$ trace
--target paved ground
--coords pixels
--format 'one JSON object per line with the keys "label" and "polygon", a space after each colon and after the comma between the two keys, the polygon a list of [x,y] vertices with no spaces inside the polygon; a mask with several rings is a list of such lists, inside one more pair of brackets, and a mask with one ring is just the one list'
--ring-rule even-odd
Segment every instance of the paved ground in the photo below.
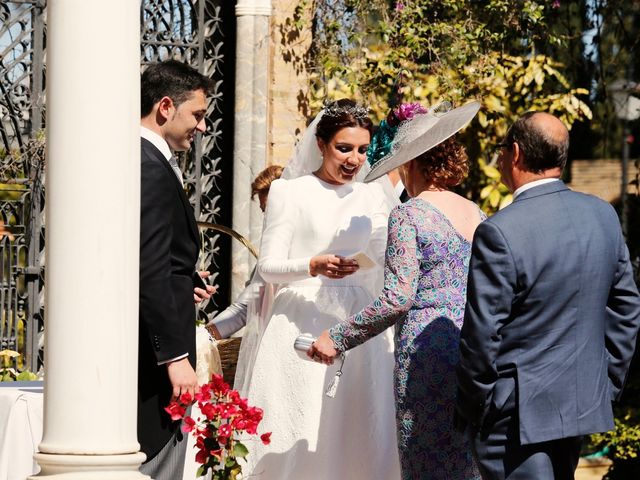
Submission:
{"label": "paved ground", "polygon": [[576,473],[575,480],[602,480],[603,476],[607,473],[610,463],[609,459],[600,459],[591,461],[587,461],[581,458]]}

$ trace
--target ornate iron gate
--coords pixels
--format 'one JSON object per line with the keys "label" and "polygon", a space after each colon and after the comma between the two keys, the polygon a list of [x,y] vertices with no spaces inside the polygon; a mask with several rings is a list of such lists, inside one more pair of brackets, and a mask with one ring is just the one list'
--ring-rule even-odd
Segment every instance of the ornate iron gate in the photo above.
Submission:
{"label": "ornate iron gate", "polygon": [[[0,0],[0,135],[0,307],[0,350],[9,349],[21,352],[22,358],[13,360],[13,368],[37,370],[42,367],[42,334],[44,327],[44,139],[45,75],[46,19],[46,2],[42,0]],[[142,0],[140,9],[141,27],[141,64],[145,64],[169,58],[176,58],[193,65],[206,75],[214,79],[216,87],[209,104],[207,117],[208,131],[196,140],[195,148],[182,161],[186,187],[199,220],[230,225],[232,179],[234,58],[235,30],[234,2],[218,0]],[[229,293],[230,239],[204,230],[202,265],[213,272],[220,287],[213,300],[200,311],[203,317],[226,303]]]}

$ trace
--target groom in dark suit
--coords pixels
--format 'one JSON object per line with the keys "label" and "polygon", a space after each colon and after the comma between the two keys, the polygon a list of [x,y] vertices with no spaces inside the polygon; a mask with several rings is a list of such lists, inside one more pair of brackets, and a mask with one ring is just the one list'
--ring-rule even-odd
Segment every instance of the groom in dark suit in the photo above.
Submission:
{"label": "groom in dark suit", "polygon": [[175,61],[168,61],[149,66],[141,76],[141,192],[139,317],[138,400],[138,438],[147,459],[140,470],[158,480],[182,478],[186,445],[179,430],[179,422],[172,422],[164,409],[172,399],[186,392],[193,394],[197,384],[195,370],[195,334],[194,279],[199,250],[199,234],[194,214],[183,189],[183,178],[173,153],[188,150],[197,132],[205,132],[206,97],[210,88],[210,80],[185,64]]}
{"label": "groom in dark suit", "polygon": [[518,120],[508,132],[498,160],[503,182],[515,194],[513,203],[480,225],[474,236],[468,283],[468,297],[461,335],[457,411],[470,425],[475,455],[484,479],[573,479],[583,435],[610,430],[614,427],[611,402],[619,397],[635,347],[640,320],[640,300],[617,215],[610,205],[594,197],[569,190],[559,178],[566,163],[569,139],[568,131],[558,119],[546,113],[530,112]]}

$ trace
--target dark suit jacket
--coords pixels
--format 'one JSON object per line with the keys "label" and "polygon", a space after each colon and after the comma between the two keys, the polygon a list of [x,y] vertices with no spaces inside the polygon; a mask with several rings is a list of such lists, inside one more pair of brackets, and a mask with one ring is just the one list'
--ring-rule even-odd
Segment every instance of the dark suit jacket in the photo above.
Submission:
{"label": "dark suit jacket", "polygon": [[468,282],[468,296],[461,336],[457,411],[476,427],[490,428],[492,412],[499,411],[515,388],[520,428],[520,442],[527,444],[609,430],[614,427],[611,402],[620,394],[634,350],[640,319],[640,300],[617,216],[610,204],[591,196],[573,192],[560,181],[538,186],[524,192],[509,206],[481,224],[475,233]]}
{"label": "dark suit jacket", "polygon": [[141,206],[140,243],[139,328],[138,388],[138,437],[142,450],[149,459],[156,455],[171,437],[177,426],[164,411],[170,400],[172,389],[168,378],[166,365],[157,365],[162,362],[188,353],[191,364],[195,367],[195,310],[193,298],[193,278],[199,250],[199,235],[192,208],[177,177],[160,151],[143,137],[141,141]]}

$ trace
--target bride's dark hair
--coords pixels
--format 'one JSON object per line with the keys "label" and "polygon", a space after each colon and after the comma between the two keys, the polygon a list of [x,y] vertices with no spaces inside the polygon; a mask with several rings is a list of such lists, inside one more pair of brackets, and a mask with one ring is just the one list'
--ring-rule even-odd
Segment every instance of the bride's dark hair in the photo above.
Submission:
{"label": "bride's dark hair", "polygon": [[316,137],[322,140],[326,143],[330,142],[337,132],[343,128],[352,127],[360,127],[366,129],[372,136],[373,124],[371,120],[368,116],[368,109],[358,104],[353,100],[344,98],[330,103],[324,107],[325,112],[319,122],[316,128]]}

